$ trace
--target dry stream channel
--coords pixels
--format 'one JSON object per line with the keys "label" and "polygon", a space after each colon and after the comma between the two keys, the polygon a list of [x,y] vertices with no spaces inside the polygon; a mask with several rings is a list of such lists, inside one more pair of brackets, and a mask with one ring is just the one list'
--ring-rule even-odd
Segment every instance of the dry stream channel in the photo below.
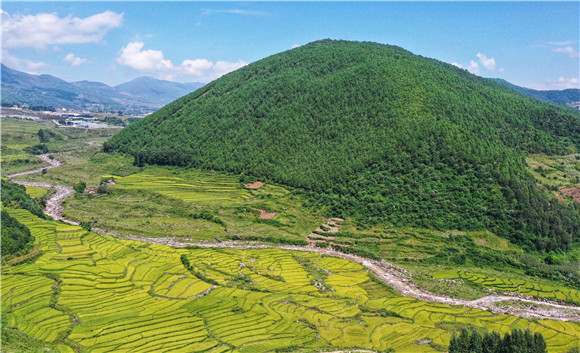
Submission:
{"label": "dry stream channel", "polygon": [[[565,321],[580,321],[580,307],[562,304],[546,300],[538,300],[514,293],[510,295],[489,295],[473,300],[460,299],[429,292],[418,287],[407,279],[402,270],[384,260],[378,261],[351,254],[346,254],[335,250],[320,248],[313,246],[268,245],[255,242],[227,241],[216,243],[184,242],[173,238],[147,238],[132,236],[126,238],[150,243],[163,244],[174,247],[197,246],[207,248],[262,249],[272,248],[297,251],[307,251],[329,256],[338,257],[362,264],[380,280],[392,287],[403,295],[425,301],[451,305],[457,305],[513,315],[528,318],[550,319]],[[80,223],[62,217],[62,202],[75,193],[72,187],[45,183],[20,181],[14,180],[15,177],[42,172],[44,170],[58,167],[63,164],[56,159],[52,159],[46,154],[36,156],[51,165],[33,170],[14,174],[8,176],[13,182],[21,185],[38,187],[56,190],[46,202],[44,213],[54,219],[75,225]],[[92,228],[93,231],[103,234],[116,235],[99,228]],[[497,306],[498,302],[502,304],[501,308]]]}

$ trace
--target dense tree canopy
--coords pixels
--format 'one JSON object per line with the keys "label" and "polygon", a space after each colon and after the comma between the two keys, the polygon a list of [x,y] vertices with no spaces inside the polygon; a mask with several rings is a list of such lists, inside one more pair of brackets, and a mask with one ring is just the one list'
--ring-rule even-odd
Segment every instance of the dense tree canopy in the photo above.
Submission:
{"label": "dense tree canopy", "polygon": [[540,332],[532,333],[529,329],[523,330],[519,328],[512,329],[512,332],[505,333],[503,339],[497,331],[486,332],[482,335],[479,331],[463,328],[459,335],[454,334],[450,342],[449,353],[546,353],[546,343],[543,336]]}
{"label": "dense tree canopy", "polygon": [[12,257],[19,254],[24,253],[32,249],[34,238],[31,234],[29,229],[24,225],[20,223],[14,218],[9,215],[5,210],[1,210],[1,220],[0,224],[1,232],[2,257],[3,259]]}
{"label": "dense tree canopy", "polygon": [[[1,210],[1,245],[2,261],[8,260],[12,258],[27,253],[33,249],[34,238],[27,227],[11,216],[5,210]],[[26,193],[26,187],[14,183],[8,180],[1,179],[2,205],[8,207],[25,209],[39,217],[44,218],[43,207]]]}
{"label": "dense tree canopy", "polygon": [[2,204],[9,207],[25,209],[29,211],[39,217],[45,218],[43,211],[43,207],[39,203],[32,199],[30,197],[26,192],[26,188],[23,186],[14,183],[8,180],[1,179],[2,200]]}
{"label": "dense tree canopy", "polygon": [[580,115],[572,110],[522,96],[494,82],[481,78],[448,64],[414,55],[398,47],[369,43],[323,40],[269,57],[237,70],[170,104],[148,117],[126,128],[105,144],[105,151],[116,150],[132,154],[137,164],[149,163],[187,166],[241,173],[288,185],[308,196],[311,206],[321,208],[331,215],[353,217],[360,222],[411,225],[443,229],[488,229],[530,248],[544,250],[565,249],[577,238],[580,225],[579,209],[548,199],[525,169],[524,153],[564,154],[577,150],[580,145]]}

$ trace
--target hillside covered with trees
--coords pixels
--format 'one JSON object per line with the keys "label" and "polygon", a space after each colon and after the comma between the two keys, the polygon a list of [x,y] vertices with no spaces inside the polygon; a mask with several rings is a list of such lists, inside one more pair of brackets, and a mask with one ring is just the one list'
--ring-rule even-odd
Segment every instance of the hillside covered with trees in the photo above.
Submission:
{"label": "hillside covered with trees", "polygon": [[3,209],[1,212],[1,220],[0,225],[1,233],[2,255],[2,262],[6,259],[10,259],[19,254],[24,254],[31,251],[33,247],[34,238],[31,234],[29,228],[22,224],[12,217]]}
{"label": "hillside covered with trees", "polygon": [[490,230],[530,249],[545,250],[568,249],[580,230],[580,210],[578,205],[563,205],[540,189],[526,169],[525,153],[568,154],[580,149],[580,115],[572,110],[525,97],[492,81],[481,78],[449,64],[418,56],[398,47],[373,43],[322,40],[272,56],[243,67],[166,106],[148,117],[124,129],[104,145],[105,151],[118,151],[133,154],[136,164],[175,165],[226,171],[286,185],[308,197],[309,206],[323,209],[328,215],[352,217],[361,224],[409,225],[439,229]]}
{"label": "hillside covered with trees", "polygon": [[[2,255],[2,262],[9,260],[17,256],[25,254],[29,252],[33,249],[34,238],[28,228],[10,215],[2,208],[0,221],[1,233]],[[14,183],[8,180],[1,179],[2,201],[2,206],[16,208],[24,209],[41,218],[45,218],[43,211],[43,207],[29,196],[26,192],[25,187]]]}

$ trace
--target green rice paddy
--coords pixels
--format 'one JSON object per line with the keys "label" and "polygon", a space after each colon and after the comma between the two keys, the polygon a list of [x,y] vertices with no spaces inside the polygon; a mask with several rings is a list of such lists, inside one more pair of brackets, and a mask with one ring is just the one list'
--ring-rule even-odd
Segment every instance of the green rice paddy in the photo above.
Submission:
{"label": "green rice paddy", "polygon": [[[505,332],[514,327],[526,327],[544,334],[550,352],[566,352],[579,343],[580,324],[547,320],[530,320],[473,309],[424,302],[396,295],[372,282],[365,268],[356,263],[311,253],[273,249],[247,250],[221,249],[176,249],[165,246],[120,239],[85,231],[79,227],[37,218],[26,211],[8,209],[10,214],[29,227],[43,253],[33,262],[2,268],[2,311],[4,324],[16,328],[29,337],[57,346],[61,352],[272,352],[278,349],[287,349],[291,351],[359,347],[378,351],[429,352],[444,349],[449,342],[451,332],[458,325],[470,324],[477,327]],[[195,271],[187,271],[180,260],[184,254]],[[322,277],[329,289],[323,291],[316,283]],[[427,338],[427,344],[413,343]]]}
{"label": "green rice paddy", "polygon": [[33,186],[26,186],[26,193],[32,198],[41,198],[51,191],[46,189]]}
{"label": "green rice paddy", "polygon": [[124,177],[114,177],[119,184],[116,188],[120,190],[127,189],[134,189],[150,191],[189,202],[206,203],[215,203],[225,205],[238,204],[251,197],[251,194],[246,190],[241,188],[238,181],[233,180],[233,178],[221,174],[198,171],[190,171],[186,173],[173,173],[171,169],[167,168],[155,168],[154,173],[148,172],[139,173]]}

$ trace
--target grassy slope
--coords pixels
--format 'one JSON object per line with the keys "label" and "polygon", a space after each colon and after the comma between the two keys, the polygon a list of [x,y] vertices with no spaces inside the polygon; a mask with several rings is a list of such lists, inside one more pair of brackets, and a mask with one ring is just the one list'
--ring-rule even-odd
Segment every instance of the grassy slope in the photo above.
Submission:
{"label": "grassy slope", "polygon": [[[213,172],[190,171],[179,168],[151,167],[139,173],[124,177],[114,177],[117,182],[108,195],[91,198],[72,199],[67,201],[65,215],[76,220],[90,222],[96,226],[126,234],[159,237],[187,237],[204,240],[218,238],[223,240],[235,238],[282,238],[288,240],[304,240],[304,235],[324,221],[324,218],[306,212],[301,208],[302,201],[282,188],[271,185],[267,185],[258,190],[245,189],[237,178]],[[274,220],[260,220],[254,208],[260,208],[279,213]],[[197,218],[193,215],[206,211],[225,224]]]}
{"label": "grassy slope", "polygon": [[[76,183],[78,179],[90,181],[90,168],[94,169],[100,167],[98,162],[88,166],[82,166],[86,161],[86,154],[97,152],[105,141],[118,132],[120,128],[96,129],[87,129],[58,127],[52,121],[36,122],[13,118],[2,118],[2,176],[22,171],[34,169],[44,166],[43,162],[37,158],[25,152],[24,149],[40,143],[37,132],[41,129],[49,131],[55,135],[46,144],[50,152],[62,159],[66,159],[67,164],[76,165],[76,170],[72,172],[70,176],[58,182],[69,185]],[[116,163],[128,164],[121,157]],[[36,176],[32,175],[27,177],[33,180]],[[110,169],[110,161],[106,167]],[[83,153],[82,159],[77,158]]]}
{"label": "grassy slope", "polygon": [[44,128],[50,125],[55,125],[51,123],[41,124],[36,122],[19,119],[9,118],[1,118],[2,132],[2,144],[1,149],[2,155],[0,160],[2,164],[1,172],[2,176],[40,167],[45,164],[41,160],[22,151],[24,148],[32,146],[38,143],[37,133],[40,128]]}
{"label": "grassy slope", "polygon": [[565,156],[548,156],[540,154],[528,155],[527,162],[530,171],[543,188],[547,190],[564,202],[571,201],[571,197],[568,197],[558,191],[568,188],[576,188],[580,187],[580,154],[573,154]]}

